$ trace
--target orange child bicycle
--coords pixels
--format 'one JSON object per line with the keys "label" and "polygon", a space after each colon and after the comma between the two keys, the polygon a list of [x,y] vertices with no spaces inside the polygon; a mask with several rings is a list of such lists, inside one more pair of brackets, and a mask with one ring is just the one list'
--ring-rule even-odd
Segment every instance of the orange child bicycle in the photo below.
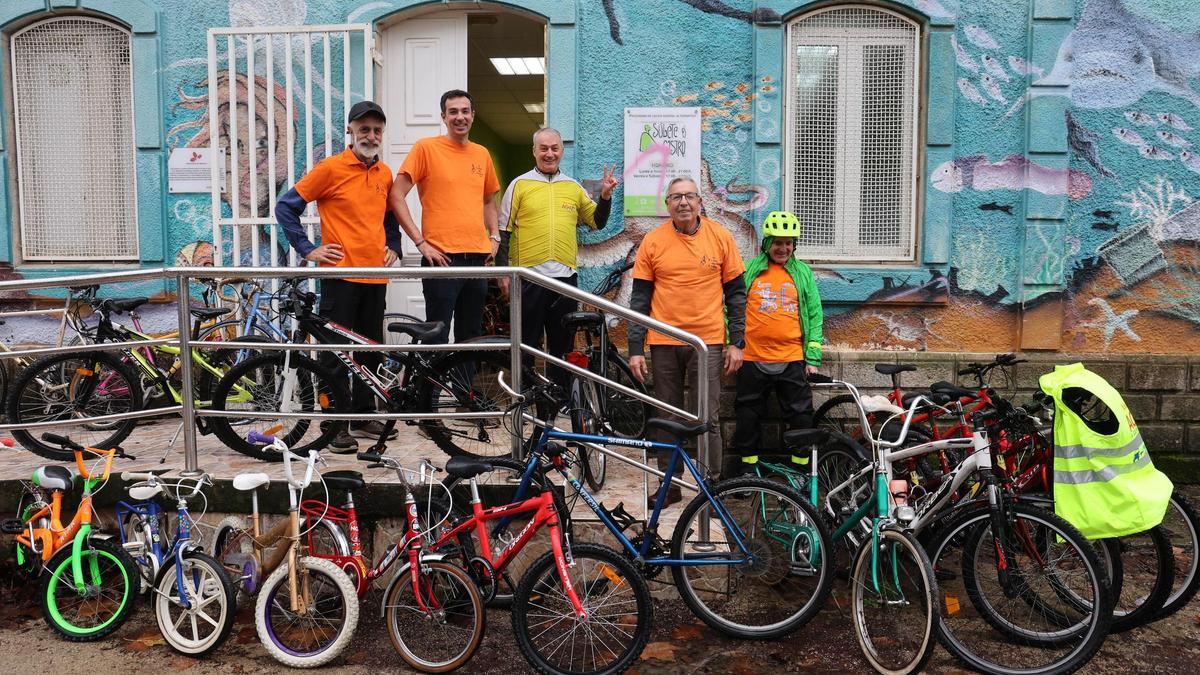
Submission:
{"label": "orange child bicycle", "polygon": [[[111,634],[128,618],[136,603],[140,580],[136,564],[120,544],[93,531],[92,495],[108,481],[114,457],[133,459],[118,448],[104,450],[83,447],[66,438],[47,433],[42,439],[73,452],[79,477],[85,481],[81,501],[70,522],[63,525],[63,501],[65,494],[75,488],[76,478],[65,466],[50,465],[35,469],[16,519],[4,521],[0,526],[5,533],[16,535],[16,554],[18,567],[31,577],[41,577],[40,602],[47,624],[68,641],[94,641]],[[97,456],[91,467],[85,460],[85,453]]]}

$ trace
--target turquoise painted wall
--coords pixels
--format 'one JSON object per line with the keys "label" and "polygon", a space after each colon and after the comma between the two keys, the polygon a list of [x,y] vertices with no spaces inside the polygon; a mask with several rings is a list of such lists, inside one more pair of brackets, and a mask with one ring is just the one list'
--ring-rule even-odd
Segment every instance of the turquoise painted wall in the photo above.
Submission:
{"label": "turquoise painted wall", "polygon": [[[1200,348],[1200,210],[1188,208],[1200,192],[1200,109],[1200,5],[1192,0],[910,0],[886,5],[920,21],[923,40],[920,217],[916,260],[908,264],[823,266],[818,273],[833,342],[859,347],[971,350],[1037,348],[1083,351],[1186,351]],[[638,106],[702,106],[705,111],[703,188],[709,214],[730,229],[747,256],[755,250],[760,217],[779,205],[787,172],[783,155],[785,26],[817,5],[791,0],[615,0],[595,1],[515,0],[502,4],[542,16],[549,24],[549,124],[562,130],[568,145],[564,168],[582,180],[598,179],[603,165],[622,162],[622,108]],[[146,265],[203,259],[210,234],[211,201],[203,195],[166,195],[165,156],[170,147],[206,144],[206,32],[209,27],[378,22],[414,7],[447,4],[393,0],[351,4],[329,0],[15,0],[0,8],[0,24],[11,28],[37,17],[84,8],[109,15],[134,29],[140,222]],[[617,208],[604,231],[584,234],[580,254],[584,286],[632,255],[641,236],[660,221],[652,218],[622,218]],[[13,172],[10,153],[0,146],[0,175]],[[11,219],[8,184],[0,199],[0,218]],[[0,232],[0,256],[11,256],[11,238]],[[19,275],[45,274],[54,271],[21,267]],[[320,128],[313,145],[324,146]]]}

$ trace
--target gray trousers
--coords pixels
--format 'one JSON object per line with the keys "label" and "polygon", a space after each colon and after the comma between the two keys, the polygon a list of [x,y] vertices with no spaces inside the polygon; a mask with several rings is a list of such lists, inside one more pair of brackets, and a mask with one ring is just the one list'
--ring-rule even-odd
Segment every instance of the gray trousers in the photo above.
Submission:
{"label": "gray trousers", "polygon": [[[697,375],[696,355],[690,346],[650,345],[650,352],[654,397],[679,408],[690,411],[696,410],[696,397],[698,390],[695,384]],[[715,424],[718,419],[724,349],[722,345],[708,345],[708,362],[705,375],[708,379],[708,406],[709,420]],[[723,471],[723,449],[721,433],[719,429],[708,433],[710,464],[707,471],[714,475]],[[657,459],[659,469],[665,471],[668,465],[671,453],[665,450],[659,451]],[[654,440],[671,443],[676,440],[669,434],[657,430]],[[656,410],[653,415],[684,421],[678,417]],[[686,403],[684,399],[685,387],[690,380],[692,384]],[[677,467],[677,475],[687,478],[686,471],[680,473],[682,467]]]}

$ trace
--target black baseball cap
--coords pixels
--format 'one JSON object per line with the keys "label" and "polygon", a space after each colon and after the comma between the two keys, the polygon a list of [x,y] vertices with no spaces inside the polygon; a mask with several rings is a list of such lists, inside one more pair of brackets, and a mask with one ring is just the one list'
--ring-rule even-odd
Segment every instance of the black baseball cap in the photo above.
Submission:
{"label": "black baseball cap", "polygon": [[357,103],[352,106],[348,114],[347,123],[354,121],[368,115],[376,115],[386,123],[386,117],[381,107],[373,101],[368,101],[364,100]]}

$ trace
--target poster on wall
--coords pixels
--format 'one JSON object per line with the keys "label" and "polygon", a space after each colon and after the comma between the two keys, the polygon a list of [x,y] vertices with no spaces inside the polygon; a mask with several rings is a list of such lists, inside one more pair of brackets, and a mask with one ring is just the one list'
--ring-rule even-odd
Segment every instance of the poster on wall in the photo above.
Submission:
{"label": "poster on wall", "polygon": [[[169,193],[211,193],[211,160],[212,154],[210,148],[177,148],[170,151],[168,163],[168,179]],[[219,156],[218,175],[225,175],[225,159],[223,154]],[[221,188],[222,193],[226,192],[226,186],[223,181]]]}
{"label": "poster on wall", "polygon": [[701,107],[673,107],[669,108],[626,108],[624,128],[624,215],[629,216],[666,216],[667,212],[663,200],[667,184],[676,176],[690,176],[699,181],[701,158]]}

